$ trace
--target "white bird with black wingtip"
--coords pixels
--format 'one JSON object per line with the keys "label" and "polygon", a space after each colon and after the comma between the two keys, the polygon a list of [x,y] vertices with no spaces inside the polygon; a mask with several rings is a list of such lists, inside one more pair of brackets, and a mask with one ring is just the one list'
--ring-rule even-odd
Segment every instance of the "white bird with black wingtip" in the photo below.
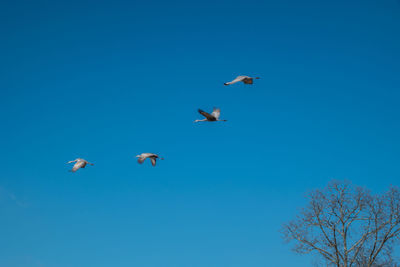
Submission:
{"label": "white bird with black wingtip", "polygon": [[73,167],[70,171],[72,172],[76,172],[77,170],[81,168],[85,168],[87,164],[91,165],[93,166],[94,164],[87,161],[81,158],[78,158],[72,161],[69,161],[68,164],[76,162]]}
{"label": "white bird with black wingtip", "polygon": [[138,159],[138,163],[141,164],[148,158],[150,159],[153,166],[156,166],[156,159],[160,159],[163,160],[165,159],[160,157],[156,154],[150,153],[143,153],[141,154],[136,156]]}
{"label": "white bird with black wingtip", "polygon": [[253,80],[256,79],[261,79],[258,77],[251,77],[242,75],[235,78],[235,79],[229,82],[224,83],[224,85],[228,85],[233,84],[239,82],[243,82],[245,84],[253,84]]}

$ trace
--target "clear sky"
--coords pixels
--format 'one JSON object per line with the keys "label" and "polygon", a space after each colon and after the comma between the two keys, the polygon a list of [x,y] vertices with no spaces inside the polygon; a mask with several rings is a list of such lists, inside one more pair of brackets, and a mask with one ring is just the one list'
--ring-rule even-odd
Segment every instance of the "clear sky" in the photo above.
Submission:
{"label": "clear sky", "polygon": [[[0,153],[0,267],[104,267],[108,266],[177,267],[310,266],[313,257],[296,255],[282,240],[279,231],[282,224],[293,218],[305,203],[304,195],[312,189],[323,187],[332,179],[346,179],[380,193],[391,184],[399,185],[400,171],[400,106],[400,2],[396,0],[321,0],[209,1],[17,1],[3,1],[0,5],[0,107],[1,114]],[[221,107],[221,116],[229,122],[194,124],[198,107],[210,111],[214,106]],[[139,166],[134,156],[143,152],[158,153],[166,159],[153,168],[148,161]],[[222,84],[242,74],[262,77],[252,86]],[[96,164],[74,173],[67,172],[72,167],[65,162],[81,157]]]}

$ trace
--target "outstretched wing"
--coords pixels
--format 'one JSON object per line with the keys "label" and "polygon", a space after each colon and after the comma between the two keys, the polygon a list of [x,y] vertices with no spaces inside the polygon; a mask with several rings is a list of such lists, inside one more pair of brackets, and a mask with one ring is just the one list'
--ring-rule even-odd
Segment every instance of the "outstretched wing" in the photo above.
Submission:
{"label": "outstretched wing", "polygon": [[227,82],[223,84],[225,85],[228,85],[243,81],[245,78],[246,80],[246,76],[239,76],[237,77],[233,80],[231,82]]}
{"label": "outstretched wing", "polygon": [[144,162],[145,158],[144,157],[140,157],[139,159],[138,157],[138,163],[141,164]]}
{"label": "outstretched wing", "polygon": [[152,157],[150,159],[153,166],[156,166],[156,158]]}
{"label": "outstretched wing", "polygon": [[71,170],[72,172],[76,172],[79,168],[84,168],[86,164],[84,162],[80,161],[81,162],[77,162],[73,167]]}
{"label": "outstretched wing", "polygon": [[220,117],[220,109],[218,108],[214,108],[212,113],[210,114],[213,116],[217,119]]}
{"label": "outstretched wing", "polygon": [[215,117],[213,115],[206,112],[200,109],[198,109],[198,112],[209,120],[215,120]]}

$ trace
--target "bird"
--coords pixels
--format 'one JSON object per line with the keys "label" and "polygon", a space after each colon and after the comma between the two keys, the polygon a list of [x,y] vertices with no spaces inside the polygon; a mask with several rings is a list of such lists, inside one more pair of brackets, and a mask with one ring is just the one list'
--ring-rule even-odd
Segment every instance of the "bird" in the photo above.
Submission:
{"label": "bird", "polygon": [[220,115],[220,109],[218,108],[214,108],[212,113],[211,114],[204,111],[200,109],[198,109],[198,112],[205,117],[205,119],[199,120],[195,120],[194,122],[211,121],[228,121],[226,120],[221,120],[219,119]]}
{"label": "bird", "polygon": [[233,84],[239,82],[243,82],[245,84],[253,84],[253,79],[259,79],[261,78],[257,77],[241,76],[237,76],[235,79],[229,82],[224,83],[225,87],[227,85]]}
{"label": "bird", "polygon": [[91,165],[93,166],[94,164],[87,161],[83,159],[79,158],[76,159],[72,161],[69,161],[68,164],[75,162],[76,162],[73,167],[70,171],[72,172],[76,172],[77,170],[81,168],[85,168],[87,164]]}
{"label": "bird", "polygon": [[149,158],[150,159],[153,166],[156,166],[156,159],[158,158],[162,160],[164,160],[165,159],[160,157],[156,154],[150,153],[143,153],[141,154],[136,156],[138,159],[138,163],[141,164],[145,161],[145,159]]}

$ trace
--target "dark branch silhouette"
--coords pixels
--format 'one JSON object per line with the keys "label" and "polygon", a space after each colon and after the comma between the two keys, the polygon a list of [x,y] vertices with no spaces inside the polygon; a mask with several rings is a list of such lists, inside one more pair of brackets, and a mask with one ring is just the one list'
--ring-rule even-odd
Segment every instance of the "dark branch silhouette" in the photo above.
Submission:
{"label": "dark branch silhouette", "polygon": [[325,266],[350,267],[360,267],[397,266],[392,259],[392,246],[399,240],[400,228],[400,194],[397,188],[392,187],[382,195],[372,195],[369,191],[362,188],[354,188],[348,183],[332,182],[323,190],[316,190],[309,194],[309,205],[303,209],[296,219],[284,225],[283,230],[284,236],[287,241],[295,243],[294,251],[301,253],[317,252],[326,262]]}

